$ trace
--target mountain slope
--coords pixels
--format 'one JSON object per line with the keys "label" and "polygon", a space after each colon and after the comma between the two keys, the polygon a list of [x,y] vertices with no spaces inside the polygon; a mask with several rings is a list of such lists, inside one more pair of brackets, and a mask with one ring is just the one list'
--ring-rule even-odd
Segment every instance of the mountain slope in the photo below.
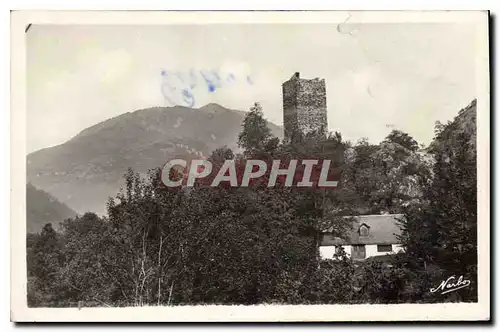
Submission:
{"label": "mountain slope", "polygon": [[469,145],[469,152],[474,155],[476,154],[477,136],[477,101],[475,98],[469,105],[459,111],[459,114],[452,120],[445,124],[441,124],[441,133],[434,139],[429,148],[431,151],[442,150],[446,150],[447,147],[460,145],[459,141],[461,136],[468,137],[467,142]]}
{"label": "mountain slope", "polygon": [[[122,183],[122,176],[129,166],[142,173],[161,166],[168,160],[174,158],[195,158],[202,155],[207,156],[215,149],[224,145],[237,150],[237,138],[245,112],[227,109],[217,104],[209,104],[199,109],[195,109],[179,106],[150,108],[127,113],[105,121],[84,130],[72,139],[61,145],[37,151],[27,156],[27,177],[34,185],[46,191],[78,212],[83,213],[90,210],[99,213],[104,213],[107,197],[115,195]],[[269,127],[276,136],[281,137],[281,128],[270,123]]]}
{"label": "mountain slope", "polygon": [[29,182],[26,187],[26,191],[27,213],[26,217],[27,221],[27,232],[31,233],[40,232],[43,226],[47,223],[55,223],[55,225],[59,222],[61,222],[68,218],[73,218],[76,214],[76,212],[72,210],[66,205],[60,202],[49,194],[36,188]]}

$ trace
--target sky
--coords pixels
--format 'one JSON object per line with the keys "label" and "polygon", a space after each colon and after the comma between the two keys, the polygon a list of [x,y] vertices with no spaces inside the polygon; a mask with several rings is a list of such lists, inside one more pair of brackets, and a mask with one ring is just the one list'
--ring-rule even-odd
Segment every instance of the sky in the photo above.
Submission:
{"label": "sky", "polygon": [[427,144],[432,140],[435,121],[449,121],[476,97],[475,75],[476,43],[474,25],[452,23],[383,23],[349,24],[241,24],[120,26],[116,25],[32,25],[27,34],[27,153],[63,143],[86,128],[120,114],[154,106],[172,106],[176,104],[198,108],[213,102],[232,109],[247,110],[256,102],[261,102],[265,117],[270,121],[282,126],[282,83],[299,71],[302,78],[324,78],[326,82],[329,131],[341,131],[343,138],[354,142],[363,137],[377,144],[394,128],[410,133],[419,143]]}

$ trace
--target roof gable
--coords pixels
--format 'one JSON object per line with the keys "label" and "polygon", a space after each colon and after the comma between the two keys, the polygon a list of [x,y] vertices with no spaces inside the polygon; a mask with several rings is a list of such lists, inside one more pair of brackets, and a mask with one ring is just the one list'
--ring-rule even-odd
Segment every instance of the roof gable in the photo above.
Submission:
{"label": "roof gable", "polygon": [[[363,223],[360,224],[357,230],[357,233],[361,236],[368,236],[371,227],[367,224],[363,222]],[[363,234],[364,233],[366,234]]]}

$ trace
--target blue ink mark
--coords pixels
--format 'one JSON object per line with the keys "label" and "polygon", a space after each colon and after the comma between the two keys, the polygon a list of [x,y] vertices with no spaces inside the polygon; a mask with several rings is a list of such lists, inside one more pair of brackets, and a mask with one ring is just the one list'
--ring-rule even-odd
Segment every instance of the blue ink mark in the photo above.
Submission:
{"label": "blue ink mark", "polygon": [[166,80],[165,79],[161,85],[161,91],[164,97],[171,105],[175,105],[175,103],[173,99],[172,98],[172,94],[177,90],[176,87],[170,85],[170,83]]}
{"label": "blue ink mark", "polygon": [[183,89],[182,92],[184,102],[189,106],[187,107],[193,107],[195,103],[195,99],[193,95],[191,90],[186,88],[187,89]]}
{"label": "blue ink mark", "polygon": [[221,80],[219,74],[215,71],[212,72],[219,86],[220,86],[220,82]]}
{"label": "blue ink mark", "polygon": [[192,90],[196,85],[197,78],[194,69],[191,68],[190,71],[190,85],[189,85]]}
{"label": "blue ink mark", "polygon": [[212,74],[216,78],[215,83],[213,78],[209,77],[207,73],[206,72],[202,70],[200,73],[202,75],[206,82],[208,87],[208,91],[210,92],[214,92],[216,89],[216,87],[220,87],[220,82],[217,81],[218,77],[218,76],[216,73],[215,76],[213,71]]}
{"label": "blue ink mark", "polygon": [[[230,84],[236,82],[237,79],[234,73],[228,73],[224,80],[218,70],[197,70],[193,68],[188,71],[171,71],[163,69],[161,71],[162,81],[161,86],[161,90],[166,102],[175,105],[182,104],[192,108],[195,104],[194,88],[198,85],[200,77],[205,81],[208,92],[212,93],[225,84]],[[245,77],[248,84],[253,85],[254,83],[253,79],[250,74]]]}
{"label": "blue ink mark", "polygon": [[227,76],[229,77],[225,80],[229,83],[231,83],[235,81],[235,77],[233,73],[231,73]]}
{"label": "blue ink mark", "polygon": [[176,77],[178,78],[181,83],[184,83],[183,75],[184,74],[178,71],[176,72],[175,73]]}

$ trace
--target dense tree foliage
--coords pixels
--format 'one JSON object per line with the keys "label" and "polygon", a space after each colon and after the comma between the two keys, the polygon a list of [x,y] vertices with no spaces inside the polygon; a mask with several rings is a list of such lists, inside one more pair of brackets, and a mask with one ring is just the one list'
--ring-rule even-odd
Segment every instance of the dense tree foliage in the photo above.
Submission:
{"label": "dense tree foliage", "polygon": [[389,143],[395,143],[405,148],[406,149],[414,152],[418,150],[419,147],[417,142],[407,133],[403,132],[399,130],[393,130],[386,138],[384,142]]}
{"label": "dense tree foliage", "polygon": [[[67,218],[72,218],[76,216],[76,213],[67,206],[46,192],[35,187],[29,182],[26,184],[26,212],[27,228],[28,232],[38,232],[42,227],[48,223],[53,223],[57,220],[59,222]],[[54,227],[59,226],[54,223]]]}
{"label": "dense tree foliage", "polygon": [[417,265],[416,269],[428,270],[430,266],[439,270],[441,275],[441,280],[454,275],[458,278],[461,274],[472,280],[471,286],[454,293],[453,297],[462,300],[477,300],[477,181],[476,146],[476,101],[473,101],[467,108],[463,109],[455,119],[445,124],[436,123],[435,138],[429,149],[435,160],[432,170],[433,176],[429,184],[424,187],[423,198],[419,204],[414,204],[408,207],[404,224],[402,240],[409,258]]}

